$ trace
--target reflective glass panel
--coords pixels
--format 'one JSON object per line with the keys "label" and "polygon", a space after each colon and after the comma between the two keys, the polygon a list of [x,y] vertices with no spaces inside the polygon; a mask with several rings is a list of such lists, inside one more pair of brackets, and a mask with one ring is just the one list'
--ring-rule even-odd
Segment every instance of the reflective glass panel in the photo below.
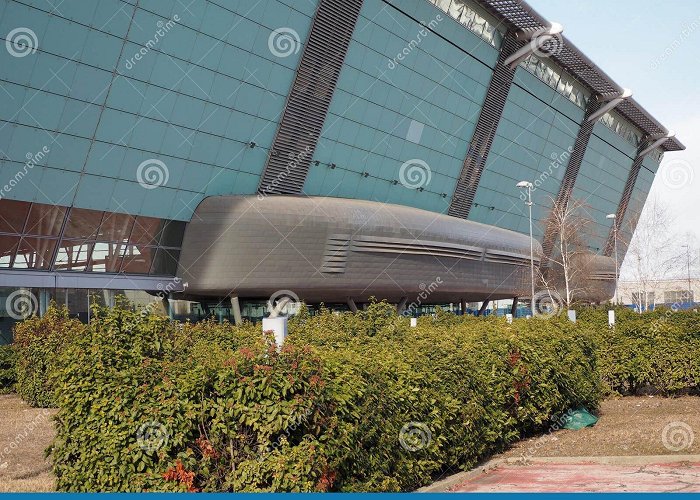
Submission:
{"label": "reflective glass panel", "polygon": [[135,217],[130,215],[115,213],[105,213],[105,215],[99,230],[98,239],[105,241],[119,241],[124,242],[128,241],[134,222]]}
{"label": "reflective glass panel", "polygon": [[60,232],[66,209],[63,207],[34,203],[31,208],[25,231],[25,234],[48,236],[57,236]]}
{"label": "reflective glass panel", "polygon": [[159,240],[159,246],[176,247],[181,247],[183,237],[186,223],[181,221],[167,221],[163,226]]}
{"label": "reflective glass panel", "polygon": [[130,243],[134,245],[157,245],[157,237],[160,231],[162,220],[157,218],[138,216],[134,224],[130,239]]}
{"label": "reflective glass panel", "polygon": [[5,268],[10,267],[13,256],[14,257],[20,238],[15,236],[0,236],[0,267]]}
{"label": "reflective glass panel", "polygon": [[54,267],[56,270],[79,271],[85,271],[92,251],[93,244],[82,240],[63,240],[58,250]]}
{"label": "reflective glass panel", "polygon": [[151,272],[152,275],[165,275],[174,276],[177,270],[177,264],[179,256],[179,250],[175,250],[159,248],[156,253]]}
{"label": "reflective glass panel", "polygon": [[89,239],[94,239],[96,235],[101,222],[103,213],[100,211],[89,210],[77,208],[72,208],[69,214],[64,233],[64,238],[72,238],[88,240]]}
{"label": "reflective glass panel", "polygon": [[27,215],[30,207],[30,203],[11,200],[0,200],[0,232],[20,234],[22,233]]}
{"label": "reflective glass panel", "polygon": [[49,269],[57,241],[56,239],[46,239],[30,237],[24,237],[20,242],[15,259],[13,268],[36,269]]}
{"label": "reflective glass panel", "polygon": [[132,274],[148,274],[157,248],[132,245],[127,245],[123,259],[122,270],[123,273]]}
{"label": "reflective glass panel", "polygon": [[101,272],[117,273],[119,271],[123,257],[128,245],[120,243],[95,242],[91,262],[88,271]]}

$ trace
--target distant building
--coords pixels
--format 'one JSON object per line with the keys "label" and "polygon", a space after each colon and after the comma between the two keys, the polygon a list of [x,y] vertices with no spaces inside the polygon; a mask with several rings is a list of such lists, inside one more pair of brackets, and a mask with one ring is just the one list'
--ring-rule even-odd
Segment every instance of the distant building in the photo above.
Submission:
{"label": "distant building", "polygon": [[652,309],[657,306],[684,308],[695,307],[697,298],[700,294],[700,279],[696,278],[689,279],[674,279],[650,281],[645,284],[632,281],[620,281],[619,286],[620,303],[637,309],[641,306],[641,310]]}

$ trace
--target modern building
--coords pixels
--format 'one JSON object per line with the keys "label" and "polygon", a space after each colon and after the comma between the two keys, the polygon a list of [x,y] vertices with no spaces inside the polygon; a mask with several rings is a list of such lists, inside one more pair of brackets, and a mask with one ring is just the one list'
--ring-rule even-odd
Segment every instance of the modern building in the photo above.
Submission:
{"label": "modern building", "polygon": [[[685,149],[674,136],[562,35],[561,26],[546,20],[521,0],[196,0],[192,1],[130,0],[62,1],[0,0],[0,32],[6,41],[0,53],[0,326],[4,331],[26,312],[43,311],[51,298],[68,305],[72,312],[87,317],[89,295],[109,304],[117,292],[150,301],[154,295],[187,302],[165,303],[172,314],[260,315],[269,298],[283,295],[355,308],[375,295],[414,312],[425,304],[466,302],[530,296],[530,265],[554,252],[557,233],[550,214],[574,198],[586,201],[595,226],[585,242],[601,268],[592,275],[603,284],[599,300],[612,296],[614,276],[612,212],[622,233],[641,210],[663,153]],[[532,183],[532,206],[517,185],[520,180]],[[528,208],[532,208],[534,242],[531,246]]]}
{"label": "modern building", "polygon": [[697,308],[697,298],[700,294],[700,279],[693,277],[686,278],[649,280],[645,282],[637,281],[621,281],[619,285],[619,299],[621,303],[637,310],[653,309],[658,306],[676,309]]}

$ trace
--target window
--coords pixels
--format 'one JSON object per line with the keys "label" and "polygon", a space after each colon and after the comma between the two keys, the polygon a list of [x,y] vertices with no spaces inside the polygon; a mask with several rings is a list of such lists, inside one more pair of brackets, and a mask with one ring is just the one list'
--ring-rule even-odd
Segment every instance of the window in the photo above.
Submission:
{"label": "window", "polygon": [[14,268],[35,269],[39,269],[48,270],[50,267],[57,240],[53,239],[30,237],[23,237],[18,248],[14,263]]}
{"label": "window", "polygon": [[56,206],[33,203],[29,212],[29,216],[25,228],[25,234],[47,236],[58,236],[62,226],[66,208]]}
{"label": "window", "polygon": [[478,6],[467,0],[427,0],[445,12],[458,22],[490,44],[495,47],[500,47],[502,40],[502,33],[496,29],[497,21],[494,19],[488,19],[490,16]]}
{"label": "window", "polygon": [[97,234],[103,216],[103,212],[76,208],[71,208],[64,232],[64,238],[91,240],[95,238]]}
{"label": "window", "polygon": [[0,232],[8,233],[21,234],[23,231],[26,218],[29,210],[30,204],[25,202],[21,202],[10,200],[0,200]]}
{"label": "window", "polygon": [[562,95],[570,100],[581,108],[585,108],[587,100],[590,96],[590,92],[576,82],[573,77],[566,73],[562,68],[550,61],[543,60],[534,55],[531,55],[520,64],[522,67]]}
{"label": "window", "polygon": [[0,268],[9,268],[12,264],[12,260],[15,254],[20,238],[16,236],[0,236]]}
{"label": "window", "polygon": [[642,133],[633,125],[620,115],[614,111],[609,111],[601,117],[601,122],[624,139],[636,147],[639,146],[642,139]]}
{"label": "window", "polygon": [[664,302],[667,304],[677,304],[694,303],[694,294],[692,290],[672,290],[664,292]]}

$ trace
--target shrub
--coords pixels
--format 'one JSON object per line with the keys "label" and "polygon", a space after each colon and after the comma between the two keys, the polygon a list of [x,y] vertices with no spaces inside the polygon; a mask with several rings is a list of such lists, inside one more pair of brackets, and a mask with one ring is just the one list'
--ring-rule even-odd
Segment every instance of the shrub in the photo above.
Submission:
{"label": "shrub", "polygon": [[13,391],[16,380],[15,362],[16,358],[12,345],[0,345],[0,394],[8,393]]}
{"label": "shrub", "polygon": [[52,376],[57,367],[61,365],[58,361],[62,351],[77,336],[82,334],[84,327],[78,320],[69,318],[66,307],[58,308],[53,303],[43,317],[34,316],[14,325],[14,348],[16,352],[16,391],[26,402],[35,407],[55,407],[55,383]]}
{"label": "shrub", "polygon": [[476,319],[455,324],[440,317],[433,325],[428,319],[414,329],[387,304],[376,304],[361,313],[336,315],[326,310],[316,317],[303,315],[291,321],[291,336],[279,353],[270,336],[264,338],[254,326],[235,327],[208,322],[182,325],[121,308],[95,311],[89,329],[63,352],[56,439],[51,453],[59,489],[71,491],[193,490],[214,491],[408,490],[429,482],[435,473],[454,467],[466,468],[526,433],[547,427],[550,418],[580,404],[595,408],[599,394],[591,346],[575,325],[565,322],[508,324],[502,319]]}

